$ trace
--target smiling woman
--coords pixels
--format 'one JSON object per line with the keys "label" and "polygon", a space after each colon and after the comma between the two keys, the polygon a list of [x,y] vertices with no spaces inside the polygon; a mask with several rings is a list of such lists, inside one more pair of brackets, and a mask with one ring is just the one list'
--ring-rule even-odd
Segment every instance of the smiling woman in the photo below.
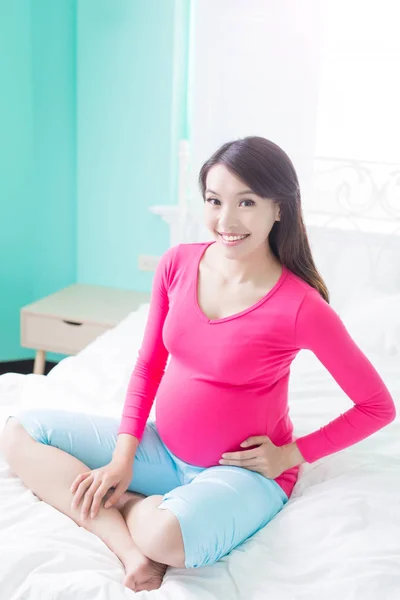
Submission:
{"label": "smiling woman", "polygon": [[[205,224],[212,234],[227,247],[234,247],[241,246],[241,252],[249,256],[257,249],[262,252],[262,260],[265,256],[271,260],[272,256],[266,256],[266,251],[269,247],[265,242],[275,221],[279,219],[279,205],[268,199],[260,197],[251,189],[244,190],[242,181],[237,177],[223,164],[217,164],[211,167],[207,175],[207,188],[205,192]],[[256,256],[252,256],[253,261]]]}
{"label": "smiling woman", "polygon": [[[325,284],[315,266],[302,216],[300,190],[297,175],[291,160],[281,148],[272,142],[261,137],[254,136],[223,144],[203,166],[200,172],[199,181],[205,204],[205,224],[212,234],[227,248],[235,247],[233,257],[254,265],[267,272],[282,263],[317,290],[325,300],[329,301],[329,295]],[[225,235],[238,235],[247,237],[232,242]],[[232,255],[227,252],[226,259]]]}
{"label": "smiling woman", "polygon": [[[216,562],[270,522],[284,507],[292,493],[302,462],[312,462],[357,443],[394,420],[396,409],[389,392],[376,370],[351,338],[341,320],[329,304],[326,286],[315,268],[302,218],[298,180],[291,161],[281,149],[264,138],[250,137],[223,145],[200,170],[206,225],[216,240],[204,243],[180,244],[166,250],[156,270],[144,338],[129,382],[121,421],[89,415],[61,414],[56,411],[26,411],[9,420],[3,439],[6,455],[19,476],[61,510],[98,535],[121,557],[127,571],[126,584],[136,590],[159,588],[166,566],[196,568]],[[311,349],[352,401],[354,406],[320,429],[296,439],[289,413],[288,394],[291,363],[301,349]],[[149,497],[132,499],[126,509],[117,513],[118,503],[127,489]],[[84,512],[99,511],[93,518],[79,519],[77,501],[81,502]],[[156,420],[147,420],[156,395]],[[111,487],[113,491],[105,509],[101,504]],[[70,510],[71,484],[76,502]]]}

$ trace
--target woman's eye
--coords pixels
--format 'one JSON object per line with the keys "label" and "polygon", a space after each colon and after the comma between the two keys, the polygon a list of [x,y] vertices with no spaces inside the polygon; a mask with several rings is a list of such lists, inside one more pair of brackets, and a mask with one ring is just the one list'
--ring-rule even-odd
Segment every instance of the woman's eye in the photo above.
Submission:
{"label": "woman's eye", "polygon": [[[210,197],[206,199],[206,203],[207,202],[214,206],[217,206],[221,204],[219,199],[218,199]],[[242,203],[247,203],[247,205],[244,205],[247,207],[255,205],[255,203],[254,201],[249,199],[250,200],[244,200],[239,203],[242,205],[244,204]]]}
{"label": "woman's eye", "polygon": [[215,206],[214,202],[220,203],[218,202],[221,202],[217,199],[215,198],[211,198],[211,197],[207,199],[207,202]]}

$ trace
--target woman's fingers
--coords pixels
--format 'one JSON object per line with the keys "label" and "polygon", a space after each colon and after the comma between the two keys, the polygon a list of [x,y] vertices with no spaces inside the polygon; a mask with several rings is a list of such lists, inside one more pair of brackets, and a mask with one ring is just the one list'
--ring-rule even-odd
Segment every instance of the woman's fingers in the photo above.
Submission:
{"label": "woman's fingers", "polygon": [[251,458],[241,459],[221,459],[219,462],[220,464],[225,465],[237,466],[247,468],[259,466],[260,462],[259,458],[255,457]]}
{"label": "woman's fingers", "polygon": [[91,474],[91,471],[80,474],[80,475],[77,476],[71,486],[70,491],[74,494],[78,486],[87,476]]}
{"label": "woman's fingers", "polygon": [[85,478],[78,486],[73,499],[72,504],[72,508],[74,509],[78,507],[86,491],[90,486],[92,483],[93,479],[93,475],[90,474],[90,475]]}
{"label": "woman's fingers", "polygon": [[224,459],[241,460],[255,458],[259,456],[260,454],[260,448],[258,447],[252,449],[226,453],[222,454],[222,458]]}
{"label": "woman's fingers", "polygon": [[93,500],[91,508],[91,515],[90,513],[91,518],[93,518],[97,515],[101,502],[103,498],[107,493],[109,489],[108,485],[104,483],[102,483],[93,496]]}
{"label": "woman's fingers", "polygon": [[92,506],[93,498],[96,492],[101,485],[101,480],[94,480],[90,486],[87,490],[84,497],[81,510],[81,515],[83,519],[86,519]]}
{"label": "woman's fingers", "polygon": [[126,490],[127,490],[128,484],[127,484],[123,481],[121,481],[114,490],[113,492],[108,498],[105,504],[105,508],[108,508],[113,506],[117,504]]}

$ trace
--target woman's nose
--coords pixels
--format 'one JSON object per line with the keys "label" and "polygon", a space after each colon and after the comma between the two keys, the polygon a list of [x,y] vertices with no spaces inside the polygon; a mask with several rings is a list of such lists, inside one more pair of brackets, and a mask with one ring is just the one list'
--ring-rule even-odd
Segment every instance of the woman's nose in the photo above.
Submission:
{"label": "woman's nose", "polygon": [[219,218],[219,223],[225,227],[228,232],[230,228],[234,228],[239,221],[236,212],[235,208],[232,208],[227,206],[223,206],[220,213]]}

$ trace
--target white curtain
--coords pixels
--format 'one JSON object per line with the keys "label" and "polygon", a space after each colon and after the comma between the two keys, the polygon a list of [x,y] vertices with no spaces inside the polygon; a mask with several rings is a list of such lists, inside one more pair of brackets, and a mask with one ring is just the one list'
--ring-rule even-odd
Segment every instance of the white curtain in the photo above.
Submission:
{"label": "white curtain", "polygon": [[333,220],[340,227],[354,227],[380,231],[400,230],[400,77],[400,37],[398,33],[400,18],[400,3],[395,0],[194,0],[192,6],[189,99],[191,170],[189,189],[191,207],[199,207],[201,203],[196,177],[202,164],[223,142],[248,135],[262,135],[277,143],[291,156],[299,176],[306,219],[310,222]]}
{"label": "white curtain", "polygon": [[[315,260],[330,288],[334,305],[341,309],[348,304],[387,294],[400,298],[400,38],[398,31],[400,20],[400,2],[395,0],[225,0],[192,0],[188,91],[189,105],[189,175],[182,169],[180,212],[182,220],[175,228],[178,241],[195,241],[210,238],[199,217],[192,214],[203,209],[197,179],[200,166],[224,142],[249,135],[261,135],[280,145],[292,158],[299,176],[305,217]],[[185,216],[188,203],[191,215]]]}
{"label": "white curtain", "polygon": [[202,163],[225,141],[248,135],[261,135],[277,143],[292,156],[296,155],[300,174],[307,174],[311,167],[310,158],[315,154],[316,126],[322,37],[320,0],[295,1],[291,0],[195,0],[193,4],[189,96],[190,107],[189,114],[193,177],[192,182],[193,202],[198,203],[195,179]]}

